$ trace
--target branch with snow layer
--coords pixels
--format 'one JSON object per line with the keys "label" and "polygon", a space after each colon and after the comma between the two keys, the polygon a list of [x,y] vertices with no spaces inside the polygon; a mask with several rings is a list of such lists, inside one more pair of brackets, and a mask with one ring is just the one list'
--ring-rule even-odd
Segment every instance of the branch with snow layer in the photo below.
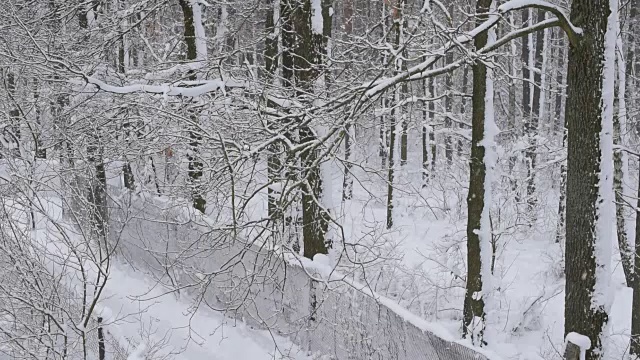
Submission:
{"label": "branch with snow layer", "polygon": [[155,94],[161,94],[165,96],[183,96],[194,97],[218,90],[225,94],[225,88],[244,88],[244,83],[231,80],[226,80],[218,79],[212,80],[182,81],[177,85],[169,84],[155,85],[137,84],[122,86],[118,86],[110,85],[98,79],[88,76],[83,76],[87,83],[95,86],[100,90],[107,92],[121,94],[128,94],[140,92]]}
{"label": "branch with snow layer", "polygon": [[[532,26],[509,33],[491,45],[476,51],[478,55],[485,54],[516,38],[553,26],[558,26],[564,30],[568,37],[570,42],[575,45],[579,40],[582,30],[572,24],[562,8],[545,1],[535,0],[511,0],[499,6],[496,12],[491,14],[486,21],[472,30],[451,40],[435,52],[437,54],[403,72],[389,78],[376,80],[363,86],[367,89],[365,93],[366,97],[374,97],[388,88],[400,82],[407,80],[417,80],[442,74],[452,70],[462,65],[463,61],[458,61],[440,69],[428,70],[437,61],[449,51],[455,47],[470,43],[480,34],[495,26],[506,14],[512,11],[530,8],[540,9],[551,13],[556,16]],[[423,9],[429,9],[428,3],[434,0],[427,0]]]}

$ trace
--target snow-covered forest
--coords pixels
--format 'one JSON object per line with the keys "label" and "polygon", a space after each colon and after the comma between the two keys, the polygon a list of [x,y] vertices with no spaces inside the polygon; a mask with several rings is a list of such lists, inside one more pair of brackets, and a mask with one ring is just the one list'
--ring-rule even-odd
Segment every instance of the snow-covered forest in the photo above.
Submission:
{"label": "snow-covered forest", "polygon": [[0,11],[0,359],[324,359],[462,359],[579,360],[640,359],[640,283],[634,264],[640,261],[640,175],[640,78],[640,0],[1,0]]}

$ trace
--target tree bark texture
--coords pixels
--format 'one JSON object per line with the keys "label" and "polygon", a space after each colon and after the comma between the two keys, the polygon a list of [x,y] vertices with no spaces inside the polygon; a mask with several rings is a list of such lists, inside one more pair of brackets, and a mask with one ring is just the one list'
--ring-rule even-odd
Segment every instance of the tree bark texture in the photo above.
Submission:
{"label": "tree bark texture", "polygon": [[[482,273],[481,254],[481,247],[479,233],[481,226],[481,217],[485,206],[490,206],[485,203],[485,181],[487,168],[484,161],[485,155],[485,148],[482,144],[485,130],[485,100],[487,89],[487,68],[483,62],[476,61],[473,66],[472,132],[470,167],[470,177],[469,190],[467,198],[468,211],[467,232],[467,280],[463,312],[463,333],[465,337],[473,336],[472,332],[476,333],[479,338],[473,340],[482,346],[484,329],[471,329],[477,317],[484,323],[485,316]],[[492,0],[478,0],[476,6],[476,24],[480,24],[486,19]],[[475,39],[474,44],[476,48],[483,48],[487,43],[488,35],[486,31],[479,34]]]}
{"label": "tree bark texture", "polygon": [[601,342],[600,335],[608,317],[606,310],[600,307],[594,308],[592,304],[596,280],[597,257],[596,250],[597,234],[596,230],[599,175],[601,171],[600,135],[602,128],[602,94],[604,62],[605,36],[610,9],[608,0],[576,0],[572,2],[571,21],[584,31],[578,44],[570,46],[567,76],[567,97],[565,115],[568,133],[566,228],[566,260],[565,273],[566,279],[565,302],[565,335],[572,331],[590,337],[592,348],[586,353],[586,360],[594,360],[601,359]]}

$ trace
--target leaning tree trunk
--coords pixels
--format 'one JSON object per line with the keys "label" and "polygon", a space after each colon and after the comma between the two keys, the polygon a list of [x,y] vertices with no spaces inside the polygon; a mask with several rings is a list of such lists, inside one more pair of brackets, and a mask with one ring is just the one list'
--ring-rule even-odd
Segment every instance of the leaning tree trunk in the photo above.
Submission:
{"label": "leaning tree trunk", "polygon": [[[565,295],[565,334],[576,332],[590,338],[592,346],[586,355],[586,360],[602,359],[602,332],[608,319],[608,287],[611,225],[612,219],[613,186],[611,177],[613,144],[611,139],[613,108],[614,61],[615,51],[615,32],[608,18],[611,12],[609,0],[573,0],[570,20],[584,31],[578,42],[570,45],[567,78],[567,97],[565,115],[568,132],[566,230],[565,267],[566,284]],[[609,93],[608,97],[603,97],[603,88]]]}

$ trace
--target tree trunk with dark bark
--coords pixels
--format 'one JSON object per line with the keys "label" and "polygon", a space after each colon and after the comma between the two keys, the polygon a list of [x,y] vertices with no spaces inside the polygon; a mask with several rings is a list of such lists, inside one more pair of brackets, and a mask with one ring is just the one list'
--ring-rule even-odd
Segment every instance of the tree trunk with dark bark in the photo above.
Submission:
{"label": "tree trunk with dark bark", "polygon": [[[472,136],[470,166],[470,177],[469,190],[467,198],[468,211],[467,226],[467,280],[463,312],[463,335],[472,339],[476,345],[483,345],[484,322],[485,316],[483,287],[481,250],[480,235],[482,214],[485,207],[490,205],[485,203],[485,181],[487,169],[485,162],[485,146],[483,142],[485,134],[485,125],[487,85],[487,66],[482,62],[476,61],[473,66],[472,130]],[[476,25],[480,24],[487,19],[487,14],[493,0],[478,0],[476,4]],[[485,30],[475,38],[474,45],[477,50],[487,45],[488,34]],[[477,319],[480,319],[482,329],[474,329]]]}
{"label": "tree trunk with dark bark", "polygon": [[565,272],[566,279],[565,300],[565,335],[571,332],[576,332],[590,338],[592,346],[586,355],[586,360],[601,360],[601,334],[608,317],[606,309],[594,305],[597,280],[596,273],[599,255],[596,250],[599,241],[605,243],[608,239],[598,239],[597,223],[599,190],[598,184],[601,173],[601,133],[603,126],[603,82],[605,46],[605,36],[610,8],[609,0],[573,0],[570,20],[584,31],[578,43],[570,45],[567,78],[567,97],[565,115],[568,132],[566,227]]}
{"label": "tree trunk with dark bark", "polygon": [[[198,115],[193,110],[190,119],[193,124],[189,126],[189,154],[187,155],[188,161],[188,178],[191,189],[191,194],[193,207],[202,213],[205,213],[206,207],[206,201],[204,197],[205,192],[202,180],[204,169],[204,165],[202,161],[199,157],[199,148],[202,141],[202,136],[199,132],[197,125],[199,121]],[[196,34],[195,29],[193,9],[189,0],[179,0],[183,14],[184,24],[184,40],[187,46],[187,52],[186,61],[192,61],[197,60]],[[191,73],[189,79],[195,81],[197,78],[196,73]]]}

